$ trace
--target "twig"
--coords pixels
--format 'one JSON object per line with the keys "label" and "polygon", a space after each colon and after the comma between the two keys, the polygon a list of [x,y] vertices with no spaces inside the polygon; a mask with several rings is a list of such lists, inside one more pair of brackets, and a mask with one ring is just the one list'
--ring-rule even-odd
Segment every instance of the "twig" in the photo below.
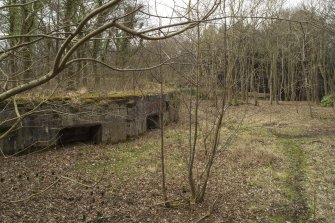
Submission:
{"label": "twig", "polygon": [[209,217],[211,217],[209,216],[213,213],[215,205],[220,197],[222,196],[220,194],[213,203],[212,205],[206,214],[205,214],[196,221],[194,222],[197,223],[198,223],[204,220]]}
{"label": "twig", "polygon": [[185,199],[178,198],[180,199],[172,199],[167,201],[163,201],[152,205],[148,206],[149,208],[161,205],[165,205],[167,203],[171,204],[173,202],[183,201]]}
{"label": "twig", "polygon": [[65,176],[61,176],[51,184],[44,189],[23,199],[16,200],[12,201],[8,201],[11,203],[17,203],[21,202],[26,201],[32,198],[42,194],[49,190],[51,188],[59,182],[60,182],[61,179],[65,179],[80,185],[83,186],[92,188],[93,187],[94,187],[102,181],[104,174],[105,176],[106,167],[106,165],[104,169],[104,170],[101,177],[100,177],[99,181],[92,185],[87,185],[70,178]]}
{"label": "twig", "polygon": [[61,175],[60,177],[64,179],[68,180],[74,183],[85,187],[92,188],[99,184],[102,180],[105,174],[107,169],[106,166],[108,165],[105,165],[103,172],[101,176],[97,182],[96,180],[96,183],[92,185],[88,185],[80,182],[74,179]]}
{"label": "twig", "polygon": [[26,201],[32,198],[42,194],[51,188],[58,183],[61,179],[62,178],[59,178],[43,190],[34,194],[32,194],[29,196],[23,199],[12,201],[9,202],[11,203],[17,203],[21,202]]}
{"label": "twig", "polygon": [[[13,97],[13,101],[15,112],[15,113],[17,117],[15,118],[16,120],[8,130],[3,133],[0,133],[0,140],[4,139],[6,137],[17,128],[20,123],[22,126],[22,123],[21,123],[24,118],[38,111],[36,110],[39,109],[45,102],[51,98],[51,97],[55,92],[58,87],[57,85],[56,87],[47,98],[43,100],[31,110],[23,114],[20,114],[18,107],[17,102],[15,97]],[[4,158],[8,158],[4,153],[2,149],[3,148],[0,148],[0,152],[1,154]],[[0,126],[6,122],[7,121],[4,121],[0,123]],[[13,155],[21,153],[23,151],[20,151],[16,153]]]}

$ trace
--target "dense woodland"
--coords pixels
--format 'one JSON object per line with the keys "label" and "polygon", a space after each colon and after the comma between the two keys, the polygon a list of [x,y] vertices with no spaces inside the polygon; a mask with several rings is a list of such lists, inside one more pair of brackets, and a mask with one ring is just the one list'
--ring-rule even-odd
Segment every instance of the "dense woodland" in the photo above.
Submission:
{"label": "dense woodland", "polygon": [[[288,100],[308,100],[316,102],[326,95],[334,94],[334,13],[332,1],[317,1],[292,8],[280,1],[210,1],[192,5],[188,10],[187,5],[174,6],[171,16],[160,16],[153,3],[129,0],[116,2],[87,20],[82,20],[96,8],[102,7],[111,0],[84,1],[80,0],[70,1],[43,0],[37,1],[5,0],[1,6],[1,70],[2,100],[4,93],[10,89],[40,78],[53,71],[58,71],[38,84],[24,90],[32,89],[42,85],[41,90],[53,88],[71,90],[107,91],[139,88],[147,81],[158,83],[157,74],[162,71],[166,84],[175,87],[194,87],[195,74],[199,72],[199,81],[202,93],[209,97],[223,89],[231,100],[245,100],[253,93],[268,93],[271,101]],[[171,33],[173,38],[168,38]],[[60,59],[62,64],[57,64]]]}

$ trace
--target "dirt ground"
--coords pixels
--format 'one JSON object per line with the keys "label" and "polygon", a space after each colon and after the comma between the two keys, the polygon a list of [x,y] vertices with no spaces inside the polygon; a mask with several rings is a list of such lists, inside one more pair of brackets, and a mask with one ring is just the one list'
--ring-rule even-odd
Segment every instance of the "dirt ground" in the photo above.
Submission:
{"label": "dirt ground", "polygon": [[[236,134],[231,143],[219,150],[215,162],[204,203],[196,204],[188,202],[190,193],[188,188],[186,166],[184,157],[187,150],[187,135],[188,129],[187,120],[183,111],[180,123],[169,125],[166,129],[165,139],[168,195],[173,207],[167,208],[162,205],[160,169],[160,130],[153,130],[136,139],[115,145],[77,145],[15,157],[0,158],[0,222],[330,222],[335,222],[335,110],[331,108],[324,108],[312,105],[312,118],[309,106],[305,103],[296,103],[282,102],[278,105],[270,105],[266,102],[261,102],[259,106],[245,105],[230,107],[225,117],[222,133],[222,144],[233,134]],[[208,102],[203,102],[202,109],[206,114],[206,108],[210,106]]]}

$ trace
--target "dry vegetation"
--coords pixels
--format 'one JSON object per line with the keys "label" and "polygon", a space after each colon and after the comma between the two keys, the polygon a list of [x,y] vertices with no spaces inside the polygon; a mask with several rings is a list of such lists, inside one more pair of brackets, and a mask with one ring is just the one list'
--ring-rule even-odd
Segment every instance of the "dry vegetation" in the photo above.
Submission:
{"label": "dry vegetation", "polygon": [[[137,139],[116,145],[76,145],[60,149],[17,157],[0,158],[0,222],[199,222],[274,222],[335,222],[335,141],[335,111],[331,108],[312,107],[313,118],[310,117],[309,106],[305,103],[295,103],[283,102],[279,105],[270,106],[267,102],[261,102],[259,106],[244,105],[231,107],[225,117],[225,126],[222,132],[223,139],[229,139],[232,133],[237,133],[229,145],[221,147],[212,174],[205,202],[201,204],[190,204],[185,198],[189,196],[185,158],[188,125],[186,121],[166,127],[166,135],[168,195],[173,208],[165,208],[162,204],[162,199],[160,190],[159,131],[154,130]],[[210,102],[202,101],[202,112],[211,107]],[[245,114],[244,122],[240,122]]]}
{"label": "dry vegetation", "polygon": [[[320,102],[333,107],[335,88],[334,42],[335,24],[334,0],[311,0],[296,8],[285,6],[284,1],[274,0],[247,1],[242,0],[164,1],[163,7],[156,1],[120,0],[43,0],[39,1],[5,0],[0,3],[0,106],[0,140],[14,140],[9,134],[21,125],[33,130],[35,124],[21,121],[40,107],[42,102],[62,102],[60,106],[72,103],[83,107],[88,104],[105,105],[112,100],[179,89],[181,94],[185,93],[180,123],[168,126],[165,131],[166,168],[168,203],[164,191],[164,151],[161,147],[160,131],[154,130],[138,138],[116,145],[105,144],[95,145],[78,144],[61,148],[46,149],[25,155],[0,158],[0,222],[309,222],[335,222],[335,151],[335,109],[316,106]],[[161,121],[164,105],[166,110],[175,105],[164,104],[161,96],[160,111]],[[258,106],[249,105],[251,99],[257,104],[257,98],[269,99],[269,102],[261,101]],[[243,101],[244,105],[232,106],[224,113],[226,104],[237,104]],[[13,102],[15,114],[9,108]],[[163,15],[159,11],[166,11],[169,15]],[[224,125],[221,130],[222,116]]]}

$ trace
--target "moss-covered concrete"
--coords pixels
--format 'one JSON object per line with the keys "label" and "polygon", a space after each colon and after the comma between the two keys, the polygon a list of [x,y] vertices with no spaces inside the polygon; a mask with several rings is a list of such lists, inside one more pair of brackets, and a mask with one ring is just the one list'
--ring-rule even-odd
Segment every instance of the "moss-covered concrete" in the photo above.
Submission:
{"label": "moss-covered concrete", "polygon": [[[20,152],[26,149],[35,147],[39,148],[59,146],[63,145],[62,140],[67,142],[82,138],[83,140],[88,137],[87,142],[100,143],[114,143],[138,136],[147,130],[148,118],[156,117],[160,115],[160,102],[161,98],[160,94],[147,91],[148,92],[134,93],[130,92],[90,93],[80,95],[66,96],[56,96],[48,98],[40,97],[16,97],[19,111],[22,115],[34,108],[34,106],[39,105],[35,112],[29,115],[23,119],[16,130],[0,141],[0,146],[3,152],[10,154]],[[178,120],[178,107],[179,105],[173,92],[163,94],[163,105],[164,123]],[[11,126],[15,121],[16,115],[13,103],[9,103],[1,105],[0,120],[3,120],[0,130],[3,132]],[[75,139],[71,140],[72,134]]]}

